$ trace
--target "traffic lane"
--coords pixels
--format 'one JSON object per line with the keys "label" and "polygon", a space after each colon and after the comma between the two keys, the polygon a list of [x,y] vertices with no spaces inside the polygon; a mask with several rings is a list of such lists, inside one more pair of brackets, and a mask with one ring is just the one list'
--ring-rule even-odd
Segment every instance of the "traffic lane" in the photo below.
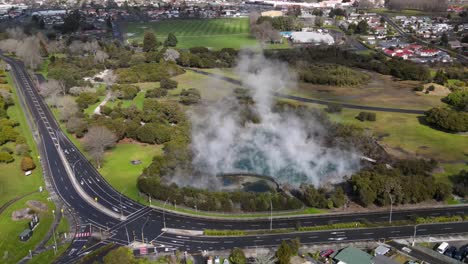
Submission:
{"label": "traffic lane", "polygon": [[[240,230],[245,230],[270,229],[270,219],[247,220],[243,219],[212,219],[202,218],[195,216],[183,215],[170,212],[166,212],[165,216],[167,227],[172,228],[178,228],[194,230],[213,229]],[[366,221],[375,222],[387,222],[389,219],[389,211],[371,212],[365,213],[343,214],[315,215],[299,217],[279,218],[273,218],[272,224],[273,228],[295,228],[298,226],[305,226],[326,225],[335,223],[360,222]],[[412,220],[417,217],[432,217],[452,215],[468,215],[468,206],[463,206],[459,207],[432,208],[409,210],[392,211],[392,221],[397,221]],[[159,209],[152,209],[160,213],[158,217],[162,217],[162,211]]]}
{"label": "traffic lane", "polygon": [[100,196],[104,199],[114,202],[114,205],[120,205],[121,200],[125,208],[126,215],[128,215],[143,208],[144,206],[134,201],[112,188],[90,163],[82,153],[61,133],[59,135],[60,144],[65,156],[69,162],[70,166],[76,173],[77,179],[79,178],[79,181],[87,182],[95,186],[90,194],[94,194]]}
{"label": "traffic lane", "polygon": [[73,187],[70,179],[69,179],[64,166],[60,161],[59,155],[56,148],[51,139],[45,131],[46,131],[45,125],[40,124],[39,128],[43,143],[44,149],[46,156],[46,160],[52,181],[56,190],[59,195],[69,206],[74,208],[74,211],[78,213],[81,219],[89,219],[98,224],[104,224],[107,222],[113,222],[117,220],[101,212],[84,200]]}
{"label": "traffic lane", "polygon": [[[341,242],[387,240],[392,239],[413,237],[414,231],[414,226],[401,226],[397,227],[388,227],[357,229],[321,231],[311,232],[253,236],[231,237],[192,237],[163,233],[153,240],[154,243],[174,247],[192,252],[203,250],[219,250],[224,248],[241,247],[253,247],[257,246],[272,247],[280,245],[283,240],[299,238],[302,244],[332,243]],[[459,234],[468,232],[468,223],[463,223],[440,224],[423,225],[417,226],[417,230],[422,229],[427,231],[417,231],[416,237],[435,235]],[[447,231],[446,227],[453,228]]]}

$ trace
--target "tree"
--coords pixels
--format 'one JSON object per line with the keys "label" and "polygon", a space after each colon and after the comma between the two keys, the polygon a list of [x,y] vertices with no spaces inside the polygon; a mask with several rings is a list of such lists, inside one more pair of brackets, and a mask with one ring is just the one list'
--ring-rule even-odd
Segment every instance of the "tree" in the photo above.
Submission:
{"label": "tree", "polygon": [[171,61],[175,62],[179,59],[180,55],[180,53],[176,50],[172,49],[168,49],[164,52],[163,57],[165,61]]}
{"label": "tree", "polygon": [[99,50],[97,51],[96,52],[94,56],[94,62],[97,63],[104,63],[109,57],[107,53],[103,51]]}
{"label": "tree", "polygon": [[6,152],[2,152],[4,151],[0,152],[0,163],[10,163],[14,161],[14,158],[10,153]]}
{"label": "tree", "polygon": [[36,168],[36,164],[35,166],[33,159],[30,157],[23,157],[21,161],[21,169],[24,171],[28,171],[32,170]]}
{"label": "tree", "polygon": [[331,201],[333,202],[333,206],[337,208],[341,207],[345,204],[346,200],[346,197],[342,187],[337,187],[331,197]]}
{"label": "tree", "polygon": [[99,126],[94,126],[96,127],[91,127],[84,137],[83,142],[84,147],[89,153],[96,163],[98,168],[101,168],[101,164],[104,153],[105,150],[115,145],[117,139],[114,133],[105,127]]}
{"label": "tree", "polygon": [[435,77],[434,75],[434,79],[433,81],[441,85],[443,85],[447,82],[448,78],[444,71],[442,69],[438,69],[440,70],[437,70]]}
{"label": "tree", "polygon": [[164,46],[169,47],[176,47],[176,46],[178,42],[177,38],[176,37],[173,33],[169,33],[166,40],[165,39]]}
{"label": "tree", "polygon": [[58,103],[57,106],[59,109],[59,117],[61,121],[67,121],[78,112],[78,108],[77,104],[74,99],[70,96],[63,96],[58,99]]}
{"label": "tree", "polygon": [[39,93],[45,98],[54,97],[52,96],[57,96],[60,94],[65,95],[65,88],[63,84],[57,80],[53,79],[50,79],[46,82],[41,84],[39,88]]}
{"label": "tree", "polygon": [[356,31],[355,33],[360,34],[367,34],[368,30],[369,30],[369,26],[367,22],[368,21],[362,20],[357,24]]}
{"label": "tree", "polygon": [[26,144],[17,144],[15,147],[15,151],[16,155],[20,156],[24,156],[29,155],[30,150],[31,151],[28,145]]}
{"label": "tree", "polygon": [[446,32],[444,32],[441,37],[441,45],[446,46],[448,46],[448,40],[449,42],[448,36]]}
{"label": "tree", "polygon": [[37,69],[37,68],[42,62],[42,58],[40,50],[40,44],[39,39],[35,36],[32,36],[25,38],[20,44],[17,49],[17,55],[22,59],[24,63],[32,69]]}
{"label": "tree", "polygon": [[104,264],[136,264],[137,262],[132,252],[129,248],[125,247],[120,247],[118,248],[113,250],[108,253],[107,254],[103,259],[104,260]]}
{"label": "tree", "polygon": [[246,264],[246,257],[242,249],[238,248],[233,248],[231,251],[229,258],[230,263],[237,264]]}
{"label": "tree", "polygon": [[161,88],[169,90],[170,89],[176,89],[178,85],[178,82],[174,80],[167,78],[162,78],[160,82],[160,86]]}
{"label": "tree", "polygon": [[287,241],[283,240],[281,244],[276,253],[276,257],[278,261],[279,264],[288,264],[290,263],[290,259],[293,255],[293,251],[290,245]]}
{"label": "tree", "polygon": [[77,9],[78,10],[74,10],[67,14],[64,19],[64,23],[62,26],[62,32],[66,34],[69,33],[71,33],[77,31],[80,27],[82,19],[80,11]]}
{"label": "tree", "polygon": [[157,40],[155,35],[154,33],[149,31],[145,31],[144,35],[143,44],[143,51],[148,52],[152,51],[156,48],[157,44]]}

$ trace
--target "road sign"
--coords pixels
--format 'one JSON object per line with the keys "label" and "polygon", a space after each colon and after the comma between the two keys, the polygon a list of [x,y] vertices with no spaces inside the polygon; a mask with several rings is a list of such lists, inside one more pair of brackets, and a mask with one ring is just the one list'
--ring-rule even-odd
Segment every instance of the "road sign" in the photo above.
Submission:
{"label": "road sign", "polygon": [[144,255],[148,254],[148,251],[146,247],[141,247],[140,250],[140,255]]}

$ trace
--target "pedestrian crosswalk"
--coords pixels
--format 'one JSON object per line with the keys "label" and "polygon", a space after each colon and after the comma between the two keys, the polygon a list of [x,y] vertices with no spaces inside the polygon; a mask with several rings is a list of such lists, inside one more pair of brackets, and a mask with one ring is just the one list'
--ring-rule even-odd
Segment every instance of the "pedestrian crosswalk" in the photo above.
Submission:
{"label": "pedestrian crosswalk", "polygon": [[92,234],[89,232],[84,232],[80,233],[76,234],[76,236],[74,237],[81,238],[88,237]]}

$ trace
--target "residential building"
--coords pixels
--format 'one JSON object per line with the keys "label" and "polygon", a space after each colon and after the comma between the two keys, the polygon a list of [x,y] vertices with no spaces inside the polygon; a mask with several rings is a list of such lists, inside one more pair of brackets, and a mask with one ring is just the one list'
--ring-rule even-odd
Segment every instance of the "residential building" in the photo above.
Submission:
{"label": "residential building", "polygon": [[374,264],[373,257],[365,252],[356,248],[350,246],[350,247],[345,248],[338,252],[333,258],[337,263],[338,264]]}

